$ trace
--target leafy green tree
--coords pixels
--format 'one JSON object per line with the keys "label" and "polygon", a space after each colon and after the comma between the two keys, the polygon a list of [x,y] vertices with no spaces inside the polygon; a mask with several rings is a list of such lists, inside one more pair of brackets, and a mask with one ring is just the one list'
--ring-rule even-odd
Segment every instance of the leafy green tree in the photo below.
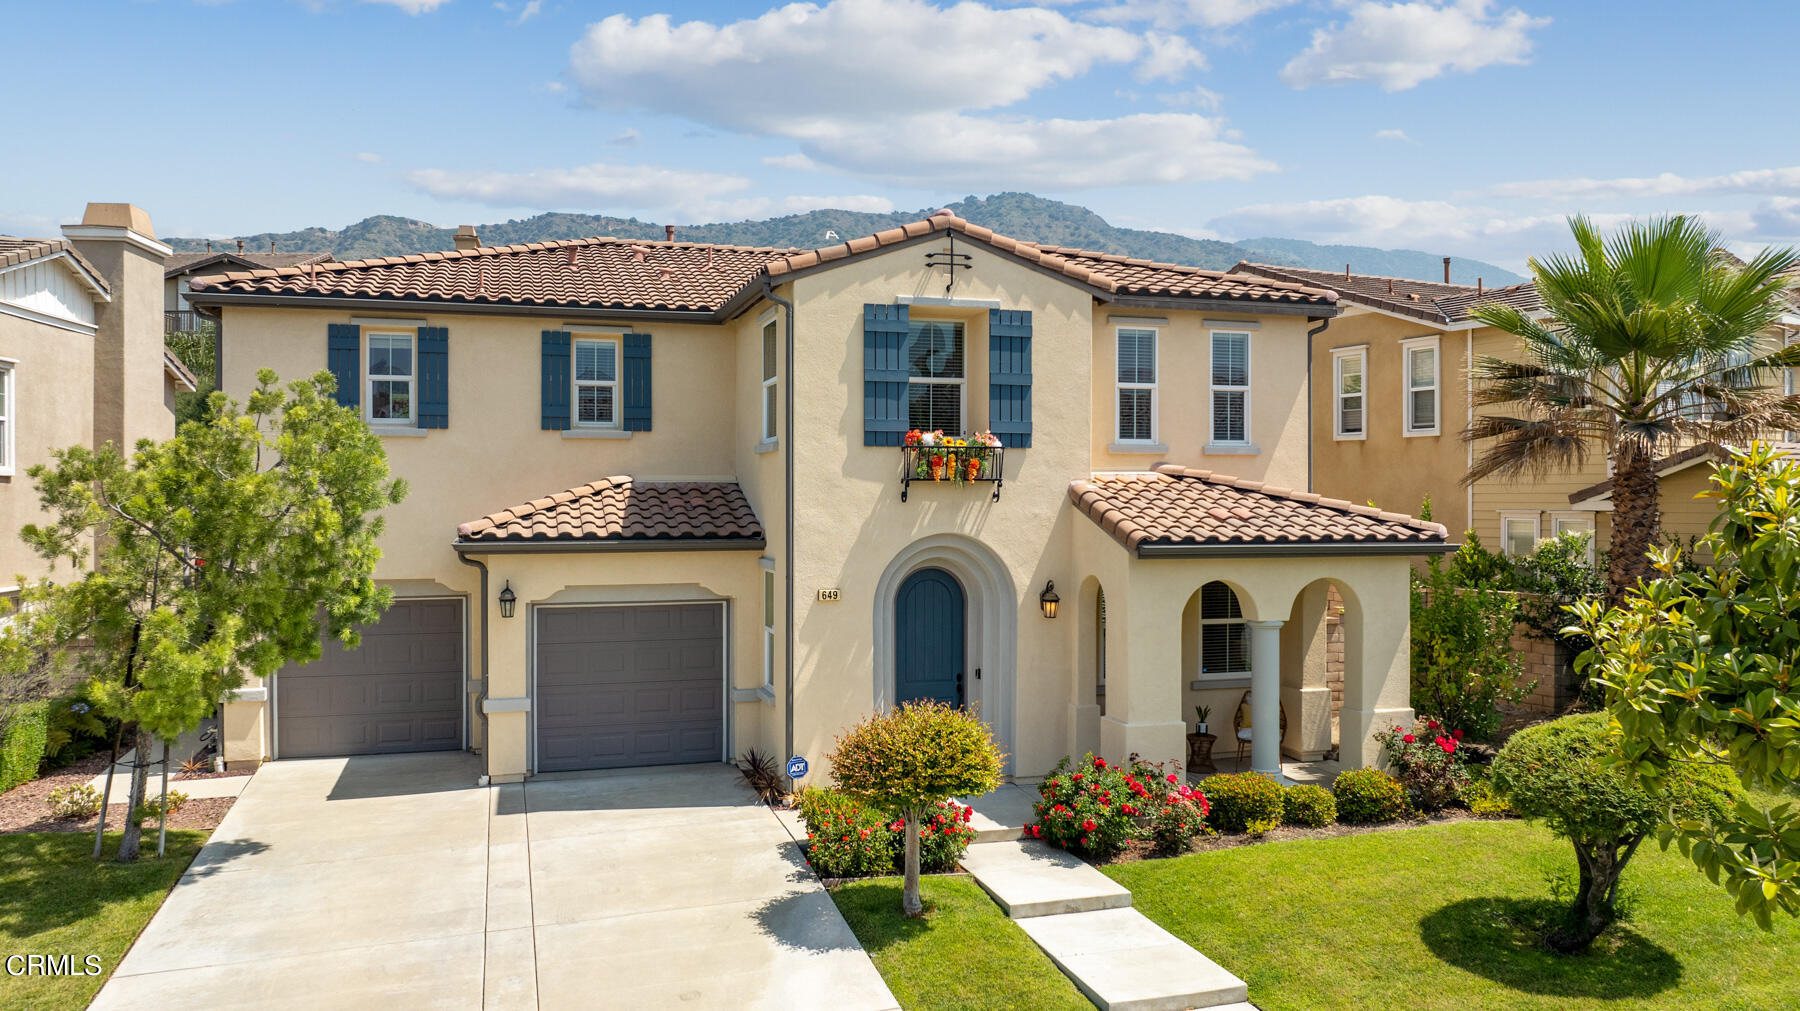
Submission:
{"label": "leafy green tree", "polygon": [[895,812],[905,821],[903,913],[912,918],[923,914],[919,883],[920,868],[919,827],[927,812],[938,803],[955,797],[985,794],[997,787],[1004,757],[984,724],[972,713],[934,701],[919,701],[870,716],[839,737],[831,758],[833,778],[841,791],[884,810]]}
{"label": "leafy green tree", "polygon": [[[1740,444],[1769,431],[1800,429],[1800,397],[1780,393],[1777,370],[1800,365],[1800,346],[1759,354],[1758,338],[1788,310],[1782,296],[1797,256],[1790,250],[1766,251],[1738,269],[1714,253],[1721,241],[1696,219],[1680,216],[1630,224],[1608,239],[1584,217],[1570,218],[1577,254],[1530,260],[1531,271],[1548,317],[1495,301],[1477,306],[1473,318],[1519,337],[1525,351],[1521,362],[1481,355],[1471,365],[1477,416],[1464,437],[1480,445],[1465,484],[1491,476],[1509,478],[1575,469],[1597,454],[1612,463],[1614,511],[1607,574],[1608,599],[1616,601],[1651,569],[1647,554],[1660,540],[1659,487],[1654,465],[1656,457],[1688,442],[1710,440]],[[1511,408],[1514,414],[1488,414],[1480,408]]]}
{"label": "leafy green tree", "polygon": [[1545,938],[1555,949],[1566,952],[1583,951],[1615,918],[1619,876],[1645,837],[1653,832],[1669,812],[1682,819],[1708,820],[1728,810],[1740,792],[1732,778],[1721,769],[1702,766],[1678,770],[1654,786],[1633,782],[1611,763],[1610,718],[1602,712],[1565,717],[1519,731],[1503,746],[1492,765],[1491,782],[1521,817],[1543,822],[1553,833],[1570,841],[1577,857],[1579,885],[1564,926]]}
{"label": "leafy green tree", "polygon": [[[1581,626],[1596,644],[1586,659],[1591,680],[1605,689],[1609,710],[1618,725],[1618,762],[1624,771],[1653,786],[1693,768],[1719,767],[1733,770],[1744,783],[1791,790],[1800,780],[1800,555],[1800,464],[1758,443],[1716,470],[1708,494],[1721,510],[1700,544],[1713,558],[1704,569],[1681,565],[1673,548],[1660,551],[1656,560],[1663,577],[1644,583],[1610,611],[1589,604],[1576,609]],[[1736,899],[1736,909],[1768,928],[1775,909],[1800,916],[1800,804],[1780,803],[1767,810],[1742,801],[1725,818],[1711,821],[1672,816],[1660,831],[1662,844],[1677,840],[1683,853]]]}
{"label": "leafy green tree", "polygon": [[1499,704],[1517,702],[1530,692],[1529,685],[1520,685],[1521,663],[1511,644],[1517,607],[1513,595],[1488,586],[1461,586],[1453,568],[1442,567],[1432,558],[1424,574],[1413,574],[1411,596],[1411,703],[1415,712],[1437,715],[1451,730],[1460,730],[1474,739],[1487,739],[1499,728]]}
{"label": "leafy green tree", "polygon": [[176,420],[178,426],[192,420],[203,420],[210,400],[216,369],[216,323],[204,319],[194,330],[175,331],[166,335],[165,344],[195,376],[199,386],[195,392],[182,391],[176,394]]}
{"label": "leafy green tree", "polygon": [[[67,582],[39,581],[23,590],[23,610],[36,618],[0,633],[0,656],[52,654],[86,675],[88,696],[103,715],[118,722],[140,757],[130,783],[129,809],[143,805],[147,758],[156,739],[169,741],[194,728],[246,675],[267,676],[287,662],[314,660],[320,655],[319,621],[348,646],[358,641],[355,626],[375,620],[392,596],[372,581],[383,507],[401,500],[405,486],[390,477],[380,442],[353,411],[335,404],[328,372],[278,388],[275,374],[264,369],[245,407],[215,392],[207,423],[186,425],[166,443],[140,442],[129,460],[114,447],[65,449],[30,471],[52,522],[24,527],[21,537],[46,559],[68,559],[80,570],[91,551],[95,564]],[[137,858],[140,828],[128,820],[117,859]]]}

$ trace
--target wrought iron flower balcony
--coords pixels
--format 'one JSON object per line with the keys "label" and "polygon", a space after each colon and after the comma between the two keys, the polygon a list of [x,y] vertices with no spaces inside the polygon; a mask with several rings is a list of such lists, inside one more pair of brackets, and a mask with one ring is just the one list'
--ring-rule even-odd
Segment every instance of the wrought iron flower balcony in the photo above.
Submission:
{"label": "wrought iron flower balcony", "polygon": [[1004,448],[997,445],[986,445],[969,441],[962,445],[904,445],[900,447],[902,455],[902,502],[907,500],[910,486],[914,481],[947,484],[968,484],[983,482],[993,484],[992,500],[998,501],[1003,483]]}

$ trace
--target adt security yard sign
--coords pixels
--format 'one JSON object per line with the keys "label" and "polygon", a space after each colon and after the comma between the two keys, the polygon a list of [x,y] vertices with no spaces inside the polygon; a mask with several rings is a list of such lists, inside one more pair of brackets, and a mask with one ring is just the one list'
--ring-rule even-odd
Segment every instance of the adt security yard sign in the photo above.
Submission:
{"label": "adt security yard sign", "polygon": [[799,779],[807,776],[809,765],[806,759],[800,756],[793,756],[788,759],[786,770],[789,777],[793,779]]}

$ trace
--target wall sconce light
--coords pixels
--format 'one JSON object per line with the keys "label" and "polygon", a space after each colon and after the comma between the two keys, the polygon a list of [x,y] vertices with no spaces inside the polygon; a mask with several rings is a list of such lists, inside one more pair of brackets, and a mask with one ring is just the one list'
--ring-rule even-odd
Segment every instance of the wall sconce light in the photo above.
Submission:
{"label": "wall sconce light", "polygon": [[1040,596],[1040,605],[1045,619],[1052,619],[1056,618],[1060,598],[1054,589],[1054,580],[1047,580],[1046,585]]}
{"label": "wall sconce light", "polygon": [[514,616],[517,598],[515,592],[511,590],[509,579],[498,596],[498,601],[502,618],[510,618]]}

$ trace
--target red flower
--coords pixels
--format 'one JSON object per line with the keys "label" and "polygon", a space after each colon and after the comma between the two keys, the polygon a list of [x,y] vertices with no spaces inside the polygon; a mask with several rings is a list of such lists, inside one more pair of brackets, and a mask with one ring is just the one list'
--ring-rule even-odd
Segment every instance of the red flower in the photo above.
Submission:
{"label": "red flower", "polygon": [[1072,780],[1079,781],[1083,779],[1083,774],[1078,772],[1072,775]]}
{"label": "red flower", "polygon": [[202,567],[206,564],[206,560],[204,558],[196,557],[193,561],[193,565],[197,568]]}
{"label": "red flower", "polygon": [[1097,769],[1105,769],[1107,766],[1105,760],[1097,756],[1093,761],[1093,767]]}
{"label": "red flower", "polygon": [[1434,720],[1432,721],[1427,721],[1428,728],[1434,730],[1440,729],[1440,724]]}
{"label": "red flower", "polygon": [[1167,783],[1174,784],[1178,782],[1178,778],[1176,774],[1168,774],[1166,777]]}
{"label": "red flower", "polygon": [[1460,741],[1463,737],[1463,732],[1460,730],[1456,730],[1452,732],[1452,737],[1456,740]]}
{"label": "red flower", "polygon": [[1091,832],[1094,831],[1097,827],[1096,823],[1091,819],[1087,819],[1081,824],[1085,831]]}
{"label": "red flower", "polygon": [[1128,804],[1121,806],[1121,811],[1128,816],[1135,815],[1136,811],[1134,807]]}
{"label": "red flower", "polygon": [[1404,743],[1410,744],[1415,742],[1415,736],[1409,733],[1404,735],[1402,739]]}
{"label": "red flower", "polygon": [[1440,737],[1437,742],[1439,746],[1446,754],[1450,754],[1454,752],[1456,748],[1456,742],[1449,739]]}
{"label": "red flower", "polygon": [[899,832],[904,830],[905,826],[904,818],[896,821],[889,826],[891,831]]}
{"label": "red flower", "polygon": [[1081,846],[1086,847],[1090,845],[1090,841],[1088,836],[1083,836],[1081,839]]}

